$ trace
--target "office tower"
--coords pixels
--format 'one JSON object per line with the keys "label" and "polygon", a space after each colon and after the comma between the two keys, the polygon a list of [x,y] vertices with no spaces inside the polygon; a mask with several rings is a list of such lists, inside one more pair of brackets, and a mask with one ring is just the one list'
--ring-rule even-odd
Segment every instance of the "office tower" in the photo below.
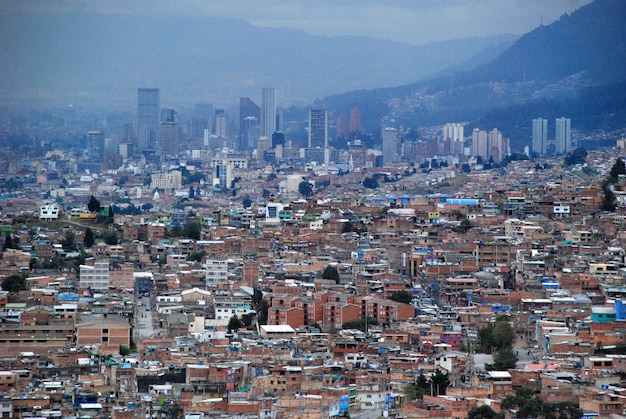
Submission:
{"label": "office tower", "polygon": [[474,127],[472,134],[472,138],[471,153],[473,156],[480,157],[483,159],[487,158],[488,151],[488,147],[487,132]]}
{"label": "office tower", "polygon": [[276,113],[276,118],[275,131],[283,132],[283,114],[282,110],[277,110]]}
{"label": "office tower", "polygon": [[350,170],[358,169],[362,170],[366,167],[367,159],[367,147],[363,144],[361,140],[357,139],[352,143],[348,143],[349,159],[353,168]]}
{"label": "office tower", "polygon": [[336,138],[346,138],[350,131],[349,128],[349,123],[346,114],[340,114],[336,119]]}
{"label": "office tower", "polygon": [[555,140],[556,152],[559,153],[566,154],[572,151],[576,147],[572,147],[571,140],[571,119],[563,117],[561,118],[557,118],[555,122]]}
{"label": "office tower", "polygon": [[309,148],[324,148],[328,147],[328,134],[327,111],[324,109],[310,109],[309,114]]}
{"label": "office tower", "polygon": [[242,150],[253,150],[256,146],[258,140],[260,136],[260,128],[259,121],[255,116],[250,116],[245,118],[244,122],[245,126],[245,134],[246,136],[243,140],[243,146]]}
{"label": "office tower", "polygon": [[279,132],[277,131],[272,134],[271,148],[274,148],[279,145],[284,146],[285,144],[285,135],[283,132]]}
{"label": "office tower", "polygon": [[124,122],[122,126],[122,139],[121,143],[131,143],[133,142],[134,134],[133,123],[131,122]]}
{"label": "office tower", "polygon": [[261,130],[260,135],[263,137],[271,138],[271,136],[276,130],[276,109],[275,88],[262,88],[262,94],[261,115],[260,126]]}
{"label": "office tower", "polygon": [[248,97],[240,97],[239,122],[239,140],[237,150],[245,150],[253,148],[248,141],[250,129],[254,126],[258,124],[261,116],[261,108],[257,105]]}
{"label": "office tower", "polygon": [[506,154],[504,139],[501,133],[497,128],[495,128],[487,134],[487,138],[489,158],[492,158],[495,163],[499,163]]}
{"label": "office tower", "polygon": [[179,152],[179,141],[180,133],[178,121],[174,120],[161,121],[160,130],[159,144],[162,155],[167,156],[177,156]]}
{"label": "office tower", "polygon": [[388,165],[399,160],[398,152],[399,144],[398,137],[398,133],[397,129],[391,127],[383,128],[382,135],[382,141],[383,163],[384,165]]}
{"label": "office tower", "polygon": [[215,109],[215,116],[214,120],[215,132],[214,132],[217,137],[227,137],[228,133],[228,118],[224,110],[225,109]]}
{"label": "office tower", "polygon": [[532,151],[542,156],[547,154],[548,146],[548,140],[547,136],[548,128],[548,120],[541,118],[537,118],[532,120]]}
{"label": "office tower", "polygon": [[87,137],[87,158],[89,162],[98,163],[103,163],[105,160],[105,141],[104,134],[100,131],[89,131]]}
{"label": "office tower", "polygon": [[350,131],[353,132],[358,132],[362,131],[362,119],[361,112],[359,107],[355,107],[351,109],[350,118]]}
{"label": "office tower", "polygon": [[449,140],[453,142],[463,141],[464,129],[463,124],[453,123],[449,123],[443,126],[443,140]]}
{"label": "office tower", "polygon": [[[159,88],[138,88],[138,110],[137,125],[138,133],[144,132],[143,134],[148,138],[144,138],[145,144],[138,144],[142,149],[149,148],[153,148],[158,137],[159,123]],[[146,127],[147,131],[143,129]]]}
{"label": "office tower", "polygon": [[257,141],[257,147],[256,145],[257,153],[257,160],[263,160],[264,158],[264,154],[269,148],[270,138],[265,136],[260,136]]}
{"label": "office tower", "polygon": [[162,108],[160,112],[160,120],[161,122],[168,121],[173,121],[177,120],[177,114],[175,110],[170,108]]}

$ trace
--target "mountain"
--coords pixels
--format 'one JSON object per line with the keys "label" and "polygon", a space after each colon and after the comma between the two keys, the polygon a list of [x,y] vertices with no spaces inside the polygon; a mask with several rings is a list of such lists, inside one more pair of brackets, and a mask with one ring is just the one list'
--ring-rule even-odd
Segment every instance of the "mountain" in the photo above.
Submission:
{"label": "mountain", "polygon": [[[547,26],[541,26],[523,36],[491,62],[466,71],[447,76],[395,87],[350,93],[324,98],[320,105],[343,112],[356,104],[367,103],[368,114],[362,119],[377,120],[384,115],[391,115],[400,123],[410,126],[436,124],[454,121],[473,121],[470,127],[488,123],[483,129],[500,128],[512,141],[512,147],[519,150],[528,143],[531,119],[538,116],[553,117],[573,114],[583,117],[577,121],[572,119],[572,127],[580,129],[600,129],[599,121],[621,121],[626,104],[615,99],[623,88],[626,75],[626,2],[619,0],[597,0]],[[610,118],[599,112],[609,112]]]}
{"label": "mountain", "polygon": [[310,104],[314,99],[338,92],[406,84],[430,75],[468,59],[485,50],[517,38],[511,35],[461,40],[418,46],[363,37],[320,37],[293,30],[256,27],[240,20],[204,17],[159,17],[69,13],[52,14],[5,15],[0,30],[2,45],[0,49],[0,96],[5,105],[24,103],[63,104],[73,103],[133,109],[136,105],[136,88],[146,86],[160,87],[163,106],[209,102],[219,106],[231,106],[243,95],[257,100],[262,87],[277,87],[279,106],[294,104]]}

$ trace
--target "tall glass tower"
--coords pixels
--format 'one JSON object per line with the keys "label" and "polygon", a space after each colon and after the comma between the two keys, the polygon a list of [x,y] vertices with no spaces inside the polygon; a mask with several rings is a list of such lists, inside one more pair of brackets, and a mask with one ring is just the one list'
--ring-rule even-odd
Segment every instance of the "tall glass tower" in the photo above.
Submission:
{"label": "tall glass tower", "polygon": [[260,135],[268,138],[269,139],[276,130],[276,107],[275,88],[262,88],[261,109],[261,117],[260,126],[261,130]]}
{"label": "tall glass tower", "polygon": [[137,122],[139,143],[138,146],[139,149],[154,148],[157,139],[159,138],[158,134],[159,128],[159,88],[138,88],[138,103]]}

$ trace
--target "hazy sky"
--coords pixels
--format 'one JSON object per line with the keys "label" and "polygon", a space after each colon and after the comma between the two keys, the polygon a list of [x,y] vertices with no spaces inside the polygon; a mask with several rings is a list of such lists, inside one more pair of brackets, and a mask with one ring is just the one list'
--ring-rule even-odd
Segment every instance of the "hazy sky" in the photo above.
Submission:
{"label": "hazy sky", "polygon": [[541,23],[549,24],[565,13],[570,13],[592,0],[330,0],[101,0],[0,0],[0,14],[19,12],[75,12],[211,16],[239,18],[259,26],[299,29],[315,35],[339,36],[344,35],[358,35],[417,44],[460,38],[508,33],[521,35],[530,31]]}

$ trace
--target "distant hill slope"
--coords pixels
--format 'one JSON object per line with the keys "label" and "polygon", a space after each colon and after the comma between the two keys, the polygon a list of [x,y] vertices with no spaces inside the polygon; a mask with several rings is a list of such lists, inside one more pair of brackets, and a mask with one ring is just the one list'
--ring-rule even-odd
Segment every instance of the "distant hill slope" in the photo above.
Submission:
{"label": "distant hill slope", "polygon": [[[625,104],[615,100],[615,89],[623,89],[622,80],[626,80],[626,0],[597,0],[547,26],[542,26],[523,36],[491,62],[465,72],[397,87],[349,93],[324,98],[323,105],[344,113],[348,107],[363,104],[368,113],[363,118],[376,121],[383,115],[392,115],[400,122],[410,126],[460,121],[491,122],[488,128],[507,126],[512,131],[503,133],[512,139],[512,146],[519,151],[529,140],[524,128],[530,127],[532,117],[550,114],[556,109],[562,110],[559,116],[575,114],[585,118],[572,120],[572,126],[589,129],[601,127],[600,121],[615,123],[621,118]],[[604,115],[609,105],[613,117],[607,119]],[[517,124],[509,124],[514,119]]]}
{"label": "distant hill slope", "polygon": [[0,95],[5,103],[32,101],[43,103],[83,103],[134,109],[137,86],[161,87],[162,103],[172,107],[180,103],[210,102],[222,107],[238,103],[239,96],[247,96],[258,100],[262,87],[277,87],[279,107],[292,103],[309,104],[316,98],[339,92],[405,84],[430,75],[468,59],[484,50],[517,38],[511,35],[461,40],[418,46],[363,37],[320,37],[293,30],[255,27],[241,20],[203,17],[155,17],[120,15],[72,14],[41,14],[35,15],[4,16],[0,31],[1,46],[0,51]]}

